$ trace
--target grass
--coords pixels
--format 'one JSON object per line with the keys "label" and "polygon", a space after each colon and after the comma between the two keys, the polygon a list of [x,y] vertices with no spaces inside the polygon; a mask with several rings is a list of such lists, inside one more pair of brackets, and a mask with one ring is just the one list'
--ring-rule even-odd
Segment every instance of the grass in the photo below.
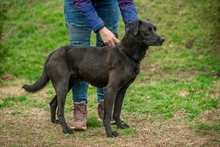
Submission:
{"label": "grass", "polygon": [[[216,0],[202,0],[198,1],[188,0],[184,1],[178,0],[169,0],[165,1],[159,0],[135,0],[140,19],[150,18],[156,24],[158,31],[166,40],[164,45],[160,47],[150,47],[141,65],[141,72],[133,84],[129,87],[124,101],[122,115],[125,120],[131,127],[125,130],[119,130],[116,126],[112,125],[114,130],[118,130],[120,137],[113,139],[106,138],[105,132],[102,123],[97,120],[97,108],[96,89],[90,86],[88,91],[89,99],[88,107],[89,113],[88,124],[88,130],[84,132],[75,132],[75,135],[68,135],[62,134],[60,125],[51,124],[50,119],[48,103],[54,95],[54,91],[52,87],[51,83],[43,90],[35,94],[28,94],[21,90],[22,85],[26,83],[32,83],[38,78],[41,73],[44,62],[48,54],[55,49],[61,46],[69,43],[68,37],[63,14],[63,1],[27,1],[21,0],[16,2],[9,8],[7,16],[9,18],[5,21],[2,45],[8,49],[7,57],[5,59],[5,63],[0,65],[1,74],[0,79],[0,110],[3,116],[0,123],[0,143],[4,146],[109,146],[210,146],[220,146],[220,139],[219,126],[220,118],[220,45],[220,24],[220,13],[219,15],[220,3]],[[71,120],[73,115],[71,93],[68,93],[65,109],[65,113],[68,124]],[[119,38],[121,39],[124,33],[124,25],[121,21],[120,26]],[[95,41],[93,36],[91,41],[93,45]]]}

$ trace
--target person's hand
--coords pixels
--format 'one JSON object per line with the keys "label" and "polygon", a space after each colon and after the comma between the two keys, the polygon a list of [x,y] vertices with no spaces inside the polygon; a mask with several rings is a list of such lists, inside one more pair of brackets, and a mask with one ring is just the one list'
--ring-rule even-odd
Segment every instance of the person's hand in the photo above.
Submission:
{"label": "person's hand", "polygon": [[105,27],[103,27],[99,32],[101,37],[103,41],[106,46],[114,46],[119,43],[120,43],[120,39],[119,41],[112,32]]}

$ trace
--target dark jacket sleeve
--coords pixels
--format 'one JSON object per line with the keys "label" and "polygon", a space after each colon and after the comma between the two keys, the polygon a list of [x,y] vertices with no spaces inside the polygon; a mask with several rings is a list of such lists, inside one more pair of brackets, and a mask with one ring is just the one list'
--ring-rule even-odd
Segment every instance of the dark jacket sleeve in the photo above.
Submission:
{"label": "dark jacket sleeve", "polygon": [[138,17],[138,16],[136,8],[134,4],[133,0],[118,0],[118,2],[121,12],[122,17],[125,24],[125,30],[127,30],[128,29],[126,24],[131,21],[139,18]]}
{"label": "dark jacket sleeve", "polygon": [[[92,0],[73,0],[73,2],[77,9],[84,17],[87,23],[90,25],[94,32],[97,32],[100,28],[104,26],[104,22],[102,20],[98,15],[95,9],[92,4]],[[137,13],[135,6],[133,2],[133,0],[118,0],[118,2],[123,19],[124,23],[126,24],[131,21],[138,18]]]}
{"label": "dark jacket sleeve", "polygon": [[126,24],[131,21],[139,18],[138,17],[138,16],[136,8],[134,4],[133,0],[118,0],[119,5],[123,20],[125,24]]}
{"label": "dark jacket sleeve", "polygon": [[90,25],[94,32],[97,32],[99,28],[103,27],[104,26],[104,22],[102,20],[98,15],[95,9],[92,4],[92,1],[90,0],[73,0],[73,2],[77,9],[84,17],[87,23]]}

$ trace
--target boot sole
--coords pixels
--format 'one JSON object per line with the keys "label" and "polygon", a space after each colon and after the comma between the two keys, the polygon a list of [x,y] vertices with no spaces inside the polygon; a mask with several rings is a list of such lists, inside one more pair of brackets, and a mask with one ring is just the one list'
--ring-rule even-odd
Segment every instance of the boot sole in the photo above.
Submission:
{"label": "boot sole", "polygon": [[77,131],[84,131],[88,128],[86,126],[84,127],[70,127],[72,130]]}

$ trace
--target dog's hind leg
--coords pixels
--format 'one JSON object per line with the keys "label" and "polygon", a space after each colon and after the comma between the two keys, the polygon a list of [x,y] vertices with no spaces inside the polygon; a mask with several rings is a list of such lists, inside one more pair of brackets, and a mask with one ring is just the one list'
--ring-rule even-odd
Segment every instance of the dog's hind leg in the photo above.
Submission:
{"label": "dog's hind leg", "polygon": [[[56,119],[56,112],[57,112],[57,118],[58,116],[59,109],[58,111],[55,110],[57,110],[57,104],[58,106],[57,101],[57,95],[55,95],[53,99],[50,101],[49,106],[50,104],[51,116],[51,122],[54,123],[59,123],[59,121],[60,120]],[[72,88],[74,84],[74,80],[73,79],[69,81],[69,83],[68,92],[66,93],[68,93],[71,88]]]}
{"label": "dog's hind leg", "polygon": [[[69,85],[70,75],[65,68],[64,66],[62,70],[58,70],[55,72],[51,72],[50,76],[51,80],[51,81],[56,92],[57,97],[57,99],[55,95],[54,99],[55,98],[52,104],[54,104],[56,106],[57,103],[58,109],[58,117],[59,123],[60,123],[62,127],[63,133],[68,134],[73,134],[73,130],[68,126],[66,120],[65,121],[64,111],[64,107],[65,105],[67,92],[69,91],[70,87]],[[53,120],[55,113],[54,108],[51,110],[53,114],[52,113]]]}
{"label": "dog's hind leg", "polygon": [[57,95],[55,95],[53,99],[50,101],[49,106],[50,104],[51,118],[51,122],[54,123],[59,123],[59,120],[57,119],[56,118],[57,102]]}
{"label": "dog's hind leg", "polygon": [[68,134],[66,133],[71,134],[73,134],[73,130],[71,129],[70,128],[67,124],[66,120],[65,119],[64,112],[64,108],[66,100],[66,96],[68,91],[68,83],[66,82],[60,82],[60,83],[56,85],[57,100],[58,104],[58,115],[59,123],[60,123],[62,127],[63,133]]}
{"label": "dog's hind leg", "polygon": [[120,118],[122,106],[124,98],[127,88],[127,87],[120,89],[120,91],[119,91],[115,100],[114,109],[113,115],[113,119],[115,120],[118,127],[118,128],[122,129],[129,128],[129,126],[127,124],[123,123],[122,123]]}

